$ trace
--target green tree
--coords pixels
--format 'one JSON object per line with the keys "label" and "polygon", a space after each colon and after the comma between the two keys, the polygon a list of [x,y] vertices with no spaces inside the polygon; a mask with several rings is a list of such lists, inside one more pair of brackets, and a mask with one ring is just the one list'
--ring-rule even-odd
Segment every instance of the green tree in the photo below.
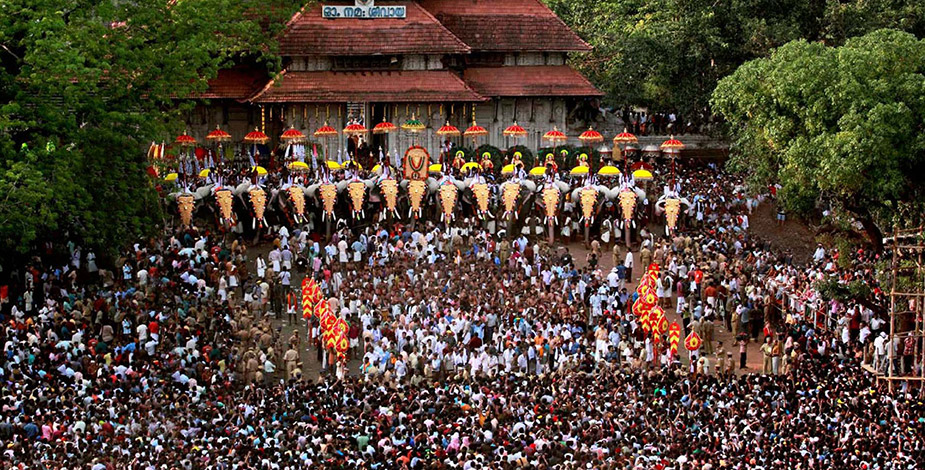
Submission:
{"label": "green tree", "polygon": [[151,182],[144,174],[144,149],[146,144],[182,130],[182,114],[192,103],[179,100],[205,90],[207,81],[221,68],[235,62],[265,63],[272,71],[280,68],[274,39],[298,3],[281,0],[207,0],[185,1],[141,0],[126,2],[107,0],[5,0],[0,17],[0,196],[5,201],[0,211],[0,262],[25,255],[39,242],[67,236],[104,252],[113,252],[127,242],[152,232],[160,225],[160,207]]}
{"label": "green tree", "polygon": [[571,57],[572,63],[606,93],[611,104],[652,107],[659,110],[676,109],[686,116],[709,113],[709,100],[718,80],[734,72],[738,66],[749,60],[767,56],[773,49],[793,40],[823,41],[831,45],[841,45],[848,38],[881,28],[894,28],[909,31],[921,37],[925,26],[925,3],[914,0],[827,0],[821,1],[785,0],[605,0],[590,2],[583,0],[546,0],[547,4],[595,50],[590,53]]}
{"label": "green tree", "polygon": [[848,40],[843,46],[833,47],[801,40],[789,43],[775,50],[770,57],[749,62],[720,82],[713,95],[712,106],[728,120],[734,141],[731,168],[746,172],[754,189],[780,183],[781,203],[790,211],[807,213],[821,207],[850,214],[861,224],[875,246],[881,247],[882,227],[901,222],[919,222],[898,220],[907,212],[920,219],[925,195],[925,128],[925,42],[908,33],[891,30],[881,30]]}

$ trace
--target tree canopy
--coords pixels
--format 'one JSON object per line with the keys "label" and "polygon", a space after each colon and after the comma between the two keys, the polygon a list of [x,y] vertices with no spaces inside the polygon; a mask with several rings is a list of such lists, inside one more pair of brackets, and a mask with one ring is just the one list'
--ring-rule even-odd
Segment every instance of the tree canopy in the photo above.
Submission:
{"label": "tree canopy", "polygon": [[712,106],[728,120],[734,141],[731,166],[747,173],[752,186],[781,184],[781,203],[789,210],[804,214],[821,207],[851,215],[861,223],[875,245],[880,245],[882,228],[899,223],[920,223],[925,200],[925,58],[925,42],[908,33],[892,30],[882,30],[849,40],[841,47],[830,47],[818,42],[794,41],[775,50],[769,57],[748,62],[720,82],[712,97]]}
{"label": "tree canopy", "polygon": [[572,28],[595,48],[591,54],[573,56],[572,62],[603,91],[612,105],[648,106],[660,110],[678,110],[689,116],[700,113],[710,114],[709,100],[718,80],[732,73],[741,64],[752,59],[767,56],[773,49],[793,40],[802,39],[840,46],[849,38],[882,28],[893,28],[908,31],[922,38],[925,33],[925,3],[917,0],[826,0],[820,1],[786,0],[605,0],[590,2],[583,0],[547,0],[547,4]]}
{"label": "tree canopy", "polygon": [[181,113],[191,105],[177,100],[204,90],[220,68],[239,61],[265,62],[271,71],[279,68],[274,39],[300,1],[210,0],[182,1],[150,0],[119,2],[108,0],[5,0],[0,17],[0,201],[0,261],[28,253],[38,242],[66,237],[107,252],[158,227],[160,220],[159,204],[144,170],[144,144],[182,130]]}

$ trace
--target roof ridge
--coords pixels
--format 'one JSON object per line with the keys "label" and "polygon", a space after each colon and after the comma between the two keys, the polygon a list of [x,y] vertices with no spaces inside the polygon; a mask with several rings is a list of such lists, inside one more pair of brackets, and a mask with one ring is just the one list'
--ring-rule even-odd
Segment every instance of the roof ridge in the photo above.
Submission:
{"label": "roof ridge", "polygon": [[288,68],[284,68],[276,77],[271,77],[265,85],[250,96],[241,101],[244,102],[248,102],[252,103],[258,99],[269,90],[269,88],[275,84],[278,78],[282,78],[288,71]]}
{"label": "roof ridge", "polygon": [[456,40],[460,44],[466,49],[466,54],[471,53],[472,49],[470,46],[453,33],[439,20],[429,11],[425,8],[419,2],[415,0],[410,1],[419,9],[424,12],[424,14],[435,22],[444,31]]}

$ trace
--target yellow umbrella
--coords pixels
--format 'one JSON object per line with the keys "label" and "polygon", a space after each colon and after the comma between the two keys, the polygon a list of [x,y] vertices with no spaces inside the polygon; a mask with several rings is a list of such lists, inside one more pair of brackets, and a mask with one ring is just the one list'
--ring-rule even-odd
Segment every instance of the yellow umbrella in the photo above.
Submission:
{"label": "yellow umbrella", "polygon": [[545,175],[546,171],[546,167],[544,166],[537,166],[530,170],[529,174],[532,176],[541,176]]}
{"label": "yellow umbrella", "polygon": [[432,172],[442,172],[442,165],[440,164],[433,164],[429,166],[429,171]]}
{"label": "yellow umbrella", "polygon": [[508,164],[504,166],[503,165],[501,172],[503,174],[510,174],[514,172],[514,164]]}
{"label": "yellow umbrella", "polygon": [[363,167],[357,162],[358,161],[352,160],[346,163],[345,166],[348,164],[351,164],[355,166],[357,170],[363,171]]}
{"label": "yellow umbrella", "polygon": [[382,169],[380,164],[377,164],[373,167],[372,172],[376,174],[377,174],[381,173],[381,169]]}
{"label": "yellow umbrella", "polygon": [[251,168],[251,171],[256,171],[258,175],[259,176],[263,176],[267,174],[267,170],[261,166],[256,166]]}
{"label": "yellow umbrella", "polygon": [[614,166],[608,165],[601,168],[598,172],[599,175],[606,176],[615,176],[621,174],[620,170]]}
{"label": "yellow umbrella", "polygon": [[174,173],[176,172],[172,173],[169,173],[164,179],[165,181],[170,182],[176,181],[178,177],[178,173]]}
{"label": "yellow umbrella", "polygon": [[328,169],[331,170],[338,170],[342,168],[340,164],[335,161],[328,160],[324,163],[326,163]]}
{"label": "yellow umbrella", "polygon": [[304,162],[299,161],[295,161],[289,164],[289,168],[293,170],[308,170],[309,166]]}
{"label": "yellow umbrella", "polygon": [[653,174],[649,171],[644,169],[640,169],[633,172],[633,176],[635,179],[645,181],[653,179]]}
{"label": "yellow umbrella", "polygon": [[577,175],[587,175],[589,172],[589,168],[585,166],[577,166],[570,171],[570,174],[574,176]]}
{"label": "yellow umbrella", "polygon": [[210,169],[204,169],[200,171],[198,176],[201,178],[204,178],[209,176],[210,174]]}
{"label": "yellow umbrella", "polygon": [[467,171],[470,169],[481,169],[481,165],[479,163],[475,162],[469,162],[465,164],[461,167],[462,172],[463,171]]}

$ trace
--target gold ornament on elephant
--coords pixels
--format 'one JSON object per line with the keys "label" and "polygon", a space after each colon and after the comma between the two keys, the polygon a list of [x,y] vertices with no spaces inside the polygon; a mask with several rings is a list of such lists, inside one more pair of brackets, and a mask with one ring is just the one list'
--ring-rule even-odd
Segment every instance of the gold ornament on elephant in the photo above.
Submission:
{"label": "gold ornament on elephant", "polygon": [[218,206],[221,219],[231,222],[233,219],[233,193],[229,190],[225,189],[223,190],[216,191],[215,195]]}
{"label": "gold ornament on elephant", "polygon": [[193,208],[194,206],[194,197],[188,194],[184,194],[177,197],[178,208],[180,215],[182,225],[187,226],[191,225]]}
{"label": "gold ornament on elephant", "polygon": [[622,211],[624,220],[631,220],[633,217],[633,213],[636,203],[637,196],[636,193],[627,189],[619,192],[619,201]]}
{"label": "gold ornament on elephant", "polygon": [[425,182],[420,180],[411,180],[408,185],[409,198],[411,207],[410,211],[417,217],[421,215],[421,208],[424,197],[427,191],[427,186]]}
{"label": "gold ornament on elephant", "polygon": [[362,182],[353,182],[347,185],[348,193],[350,197],[352,205],[352,212],[355,219],[358,214],[363,216],[363,206],[365,195],[366,185]]}
{"label": "gold ornament on elephant", "polygon": [[674,198],[669,198],[665,200],[665,210],[666,220],[668,227],[672,230],[676,228],[681,207],[681,203],[680,199]]}
{"label": "gold ornament on elephant", "polygon": [[397,204],[398,186],[396,179],[385,179],[380,182],[380,188],[385,200],[387,210],[395,213]]}
{"label": "gold ornament on elephant", "polygon": [[545,206],[546,218],[547,223],[551,221],[554,222],[556,217],[560,198],[560,191],[554,187],[543,189],[542,195]]}
{"label": "gold ornament on elephant", "polygon": [[458,195],[458,187],[454,184],[445,184],[441,186],[439,191],[441,206],[443,210],[442,219],[448,222],[453,218],[453,211]]}
{"label": "gold ornament on elephant", "polygon": [[483,218],[485,213],[487,213],[489,208],[490,191],[488,185],[483,183],[472,185],[471,189],[475,197],[480,218]]}
{"label": "gold ornament on elephant", "polygon": [[254,211],[255,225],[257,220],[263,222],[267,201],[266,192],[262,189],[258,187],[253,189],[248,192],[250,201]]}
{"label": "gold ornament on elephant", "polygon": [[583,188],[580,193],[580,202],[585,225],[587,226],[593,223],[595,205],[597,201],[597,190],[590,188]]}
{"label": "gold ornament on elephant", "polygon": [[333,184],[322,184],[319,189],[323,205],[323,216],[334,217],[334,206],[336,202],[337,192],[337,187]]}
{"label": "gold ornament on elephant", "polygon": [[287,190],[290,201],[295,209],[296,219],[297,221],[299,218],[304,219],[304,215],[305,203],[304,194],[301,188],[296,186],[290,186]]}
{"label": "gold ornament on elephant", "polygon": [[502,200],[505,210],[503,216],[506,220],[512,213],[516,219],[517,217],[516,204],[518,200],[521,189],[520,184],[510,183],[503,186],[502,193]]}

